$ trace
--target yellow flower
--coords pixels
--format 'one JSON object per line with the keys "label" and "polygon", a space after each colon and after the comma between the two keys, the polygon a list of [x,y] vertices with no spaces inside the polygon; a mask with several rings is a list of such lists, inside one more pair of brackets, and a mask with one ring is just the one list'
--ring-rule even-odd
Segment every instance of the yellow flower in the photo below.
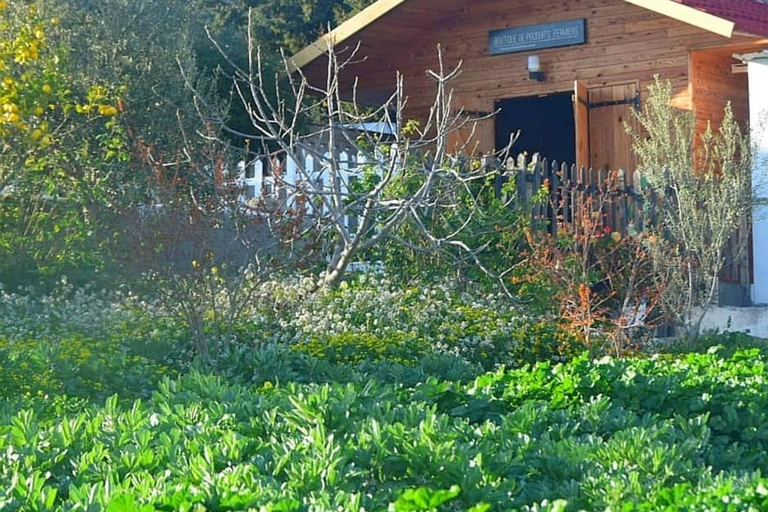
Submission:
{"label": "yellow flower", "polygon": [[622,237],[621,233],[618,231],[613,231],[610,236],[611,236],[612,240],[617,243],[621,241]]}
{"label": "yellow flower", "polygon": [[31,136],[33,140],[39,140],[41,139],[43,134],[42,130],[38,129],[36,129],[32,132]]}
{"label": "yellow flower", "polygon": [[0,10],[3,10],[7,8],[8,6],[7,2],[3,0],[0,0]]}
{"label": "yellow flower", "polygon": [[35,108],[34,113],[38,118],[44,114],[44,108],[39,106]]}
{"label": "yellow flower", "polygon": [[51,24],[54,26],[58,26],[60,22],[60,19],[57,17],[55,17],[51,19]]}
{"label": "yellow flower", "polygon": [[50,85],[48,84],[44,84],[42,88],[42,92],[46,94],[50,94],[52,91],[52,89]]}

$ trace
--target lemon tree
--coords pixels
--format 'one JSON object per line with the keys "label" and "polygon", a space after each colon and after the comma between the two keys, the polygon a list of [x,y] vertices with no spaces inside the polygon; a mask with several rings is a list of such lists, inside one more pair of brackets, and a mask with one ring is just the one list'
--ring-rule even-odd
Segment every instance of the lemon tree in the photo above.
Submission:
{"label": "lemon tree", "polygon": [[118,91],[104,84],[79,82],[67,73],[67,49],[59,40],[59,18],[36,4],[0,0],[0,277],[6,285],[33,275],[52,275],[66,268],[96,269],[99,265],[99,244],[95,236],[103,207],[109,204],[115,182],[127,158],[119,117]]}

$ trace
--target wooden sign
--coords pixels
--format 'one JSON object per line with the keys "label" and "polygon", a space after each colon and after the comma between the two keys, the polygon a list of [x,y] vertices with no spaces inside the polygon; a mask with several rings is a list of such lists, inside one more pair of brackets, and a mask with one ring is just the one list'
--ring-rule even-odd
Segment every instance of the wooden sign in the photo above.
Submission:
{"label": "wooden sign", "polygon": [[586,19],[573,20],[496,30],[489,32],[489,54],[494,55],[582,44],[586,42]]}

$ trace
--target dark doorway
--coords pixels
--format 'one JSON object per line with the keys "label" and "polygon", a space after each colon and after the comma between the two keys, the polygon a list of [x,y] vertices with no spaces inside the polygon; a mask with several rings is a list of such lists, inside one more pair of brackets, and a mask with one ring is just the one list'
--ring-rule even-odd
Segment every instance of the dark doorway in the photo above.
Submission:
{"label": "dark doorway", "polygon": [[509,141],[510,134],[519,130],[521,134],[512,148],[512,155],[516,156],[524,151],[530,154],[539,153],[550,161],[554,160],[571,164],[575,163],[575,124],[572,100],[572,92],[533,97],[512,98],[497,101],[494,108],[499,111],[496,115],[496,148],[504,148]]}

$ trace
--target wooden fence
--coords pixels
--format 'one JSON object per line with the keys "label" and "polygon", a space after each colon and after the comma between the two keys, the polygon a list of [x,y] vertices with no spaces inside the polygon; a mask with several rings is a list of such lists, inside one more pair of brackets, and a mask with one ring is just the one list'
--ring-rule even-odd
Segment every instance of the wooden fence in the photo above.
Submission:
{"label": "wooden fence", "polygon": [[[546,230],[554,235],[563,229],[570,232],[578,228],[579,210],[587,205],[597,209],[604,225],[612,231],[618,231],[624,236],[637,234],[658,222],[654,209],[647,206],[658,203],[652,191],[643,185],[643,178],[637,170],[632,173],[621,170],[613,171],[580,167],[541,158],[537,155],[529,158],[524,154],[515,159],[510,158],[501,167],[495,183],[497,195],[508,193],[512,187],[518,204],[530,205],[532,228],[539,230]],[[752,281],[750,254],[743,248],[752,246],[748,243],[751,235],[749,219],[744,218],[725,249],[726,263],[720,277],[721,282],[730,283],[748,287]]]}
{"label": "wooden fence", "polygon": [[[641,190],[635,188],[634,183],[640,183],[639,175],[629,175],[624,170],[614,171],[590,169],[547,160],[536,155],[530,159],[521,154],[517,159],[508,159],[503,166],[503,172],[496,178],[496,193],[502,194],[511,179],[514,183],[514,188],[518,204],[530,205],[532,227],[541,230],[545,229],[556,235],[559,229],[571,226],[578,218],[578,210],[587,203],[598,205],[604,225],[625,235],[638,233],[644,228],[643,211],[644,198]],[[546,197],[541,194],[545,184],[544,193]]]}

